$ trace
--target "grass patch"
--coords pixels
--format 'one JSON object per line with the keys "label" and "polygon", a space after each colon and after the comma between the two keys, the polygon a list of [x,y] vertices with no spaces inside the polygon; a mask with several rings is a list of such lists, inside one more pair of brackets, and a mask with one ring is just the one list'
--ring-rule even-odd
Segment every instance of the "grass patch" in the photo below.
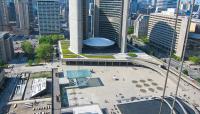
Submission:
{"label": "grass patch", "polygon": [[65,54],[74,54],[74,53],[67,49],[62,49],[63,56]]}
{"label": "grass patch", "polygon": [[4,65],[0,65],[0,68],[8,68],[8,64],[2,64]]}
{"label": "grass patch", "polygon": [[88,58],[93,58],[106,59],[115,59],[113,55],[94,55],[86,54],[82,54],[82,56],[84,56]]}
{"label": "grass patch", "polygon": [[129,51],[128,56],[133,57],[137,57],[137,56],[134,52],[130,52]]}
{"label": "grass patch", "polygon": [[199,82],[200,85],[200,78],[197,78],[196,81]]}
{"label": "grass patch", "polygon": [[68,55],[63,55],[63,58],[78,58],[79,56],[75,54],[66,54]]}
{"label": "grass patch", "polygon": [[63,58],[77,58],[78,56],[79,55],[75,54],[68,49],[70,45],[70,42],[67,40],[62,40],[61,42],[61,46],[62,50]]}
{"label": "grass patch", "polygon": [[70,44],[70,42],[66,40],[59,41],[61,42],[61,47],[62,49],[66,49],[69,48]]}
{"label": "grass patch", "polygon": [[52,73],[51,72],[43,71],[44,72],[40,72],[32,73],[30,77],[31,78],[33,79],[38,78],[51,78],[52,77]]}
{"label": "grass patch", "polygon": [[174,54],[172,54],[172,58],[173,58],[178,61],[181,61],[181,57],[179,57]]}

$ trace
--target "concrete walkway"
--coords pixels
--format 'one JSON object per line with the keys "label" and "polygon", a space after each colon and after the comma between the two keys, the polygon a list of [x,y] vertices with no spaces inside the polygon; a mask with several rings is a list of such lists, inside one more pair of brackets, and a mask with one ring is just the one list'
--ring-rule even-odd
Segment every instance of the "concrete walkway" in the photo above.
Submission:
{"label": "concrete walkway", "polygon": [[51,98],[44,98],[40,99],[35,99],[31,100],[27,100],[13,101],[7,103],[9,104],[16,104],[27,103],[40,102],[51,101]]}

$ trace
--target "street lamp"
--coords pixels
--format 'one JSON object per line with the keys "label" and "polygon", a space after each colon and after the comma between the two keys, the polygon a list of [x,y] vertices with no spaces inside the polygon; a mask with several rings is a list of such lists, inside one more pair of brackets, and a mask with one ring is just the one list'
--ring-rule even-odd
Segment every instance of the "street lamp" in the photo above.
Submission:
{"label": "street lamp", "polygon": [[162,110],[162,108],[166,92],[166,89],[169,75],[172,58],[174,48],[173,50],[173,48],[174,42],[175,44],[174,39],[175,37],[178,20],[178,16],[179,12],[180,9],[179,9],[181,1],[182,0],[178,0],[176,14],[175,26],[174,27],[173,36],[171,41],[171,45],[169,59],[167,69],[166,76],[165,80],[163,93],[161,98],[161,102],[159,112],[159,114],[161,114]]}
{"label": "street lamp", "polygon": [[172,106],[171,113],[172,114],[173,114],[173,110],[175,106],[176,99],[178,92],[179,87],[181,79],[183,68],[183,66],[185,55],[186,50],[187,46],[188,36],[190,28],[192,18],[192,14],[195,2],[195,0],[192,1],[192,6],[190,10],[190,14],[188,18],[189,18],[188,21],[186,34],[184,42],[182,55],[181,58],[181,66],[179,72],[178,78],[178,82],[176,88],[175,94]]}

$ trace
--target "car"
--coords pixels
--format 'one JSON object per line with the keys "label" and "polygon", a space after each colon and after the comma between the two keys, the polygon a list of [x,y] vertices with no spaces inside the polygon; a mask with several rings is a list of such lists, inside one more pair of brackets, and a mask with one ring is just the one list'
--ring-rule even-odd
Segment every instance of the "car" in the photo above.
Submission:
{"label": "car", "polygon": [[159,65],[160,68],[167,70],[166,66],[164,65]]}

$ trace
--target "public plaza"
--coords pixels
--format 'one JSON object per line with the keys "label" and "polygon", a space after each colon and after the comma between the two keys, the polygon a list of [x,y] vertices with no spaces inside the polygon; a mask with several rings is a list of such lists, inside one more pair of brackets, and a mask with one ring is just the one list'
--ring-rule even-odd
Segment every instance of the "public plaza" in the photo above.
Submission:
{"label": "public plaza", "polygon": [[[116,105],[129,103],[156,97],[160,98],[162,96],[165,78],[165,76],[163,76],[159,73],[151,69],[143,67],[129,66],[73,66],[69,66],[63,65],[62,70],[63,71],[78,70],[87,69],[92,71],[92,75],[89,79],[88,83],[90,83],[88,87],[84,87],[80,88],[81,87],[71,88],[65,89],[66,93],[62,98],[67,99],[68,105],[69,107],[86,105],[93,104],[97,104],[103,109],[107,109],[109,113],[114,109],[116,109]],[[181,81],[181,84],[179,88],[178,97],[187,101],[194,106],[195,105],[200,105],[200,95],[199,97],[200,92],[189,85]],[[177,79],[170,76],[167,85],[166,96],[174,95],[175,91]],[[118,108],[116,112],[120,112]],[[66,103],[61,103],[65,105]]]}

